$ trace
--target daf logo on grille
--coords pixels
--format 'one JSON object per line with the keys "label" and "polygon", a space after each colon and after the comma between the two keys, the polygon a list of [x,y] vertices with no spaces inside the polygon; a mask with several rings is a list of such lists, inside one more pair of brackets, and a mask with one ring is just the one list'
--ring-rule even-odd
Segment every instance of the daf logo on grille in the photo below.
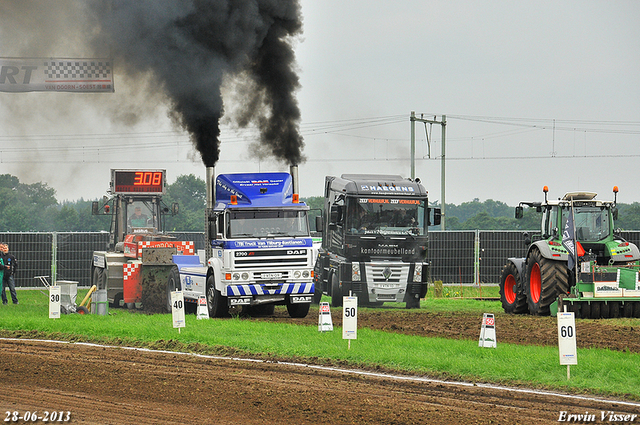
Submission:
{"label": "daf logo on grille", "polygon": [[389,280],[392,274],[391,269],[389,267],[385,267],[385,269],[383,271],[383,277],[386,279],[384,280]]}

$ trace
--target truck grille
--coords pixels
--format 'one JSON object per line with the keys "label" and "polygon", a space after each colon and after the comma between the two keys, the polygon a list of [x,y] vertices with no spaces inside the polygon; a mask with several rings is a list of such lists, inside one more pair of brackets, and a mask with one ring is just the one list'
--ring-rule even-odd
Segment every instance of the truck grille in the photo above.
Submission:
{"label": "truck grille", "polygon": [[365,266],[367,281],[377,283],[406,283],[408,280],[409,268],[408,264],[391,263],[387,264],[383,263],[366,263]]}
{"label": "truck grille", "polygon": [[290,250],[260,251],[237,251],[233,257],[234,267],[235,270],[254,268],[274,268],[309,267],[308,260],[307,250],[303,249],[294,249]]}

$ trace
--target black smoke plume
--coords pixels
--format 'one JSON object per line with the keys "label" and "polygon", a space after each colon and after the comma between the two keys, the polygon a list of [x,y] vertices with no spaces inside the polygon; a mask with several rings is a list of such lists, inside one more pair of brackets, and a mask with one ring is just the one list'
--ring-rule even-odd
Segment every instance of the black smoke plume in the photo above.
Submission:
{"label": "black smoke plume", "polygon": [[238,126],[257,125],[262,144],[268,146],[275,157],[290,164],[298,164],[304,159],[302,155],[303,141],[299,133],[300,112],[295,94],[300,85],[295,69],[295,55],[291,44],[302,31],[301,9],[297,0],[109,0],[94,0],[87,4],[91,19],[95,24],[92,44],[96,50],[108,47],[116,65],[116,72],[123,70],[128,76],[143,75],[157,82],[157,90],[164,92],[169,100],[172,119],[188,131],[206,166],[213,166],[219,159],[219,124],[224,112],[221,88],[225,77],[230,77],[252,88],[236,115],[235,121]]}

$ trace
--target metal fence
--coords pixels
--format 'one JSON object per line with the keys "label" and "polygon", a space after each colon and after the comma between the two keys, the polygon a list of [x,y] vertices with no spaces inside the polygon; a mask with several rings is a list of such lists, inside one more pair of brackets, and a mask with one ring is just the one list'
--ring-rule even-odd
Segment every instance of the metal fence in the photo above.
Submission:
{"label": "metal fence", "polygon": [[[56,280],[67,280],[79,282],[79,286],[90,286],[91,280],[91,264],[93,251],[107,250],[109,233],[105,232],[94,232],[10,233],[0,233],[0,241],[9,244],[9,251],[17,258],[18,266],[15,277],[16,287],[36,287],[41,286],[41,282],[34,277],[39,276],[47,276],[50,283]],[[186,240],[193,241],[195,249],[205,249],[205,233],[195,232],[169,232],[179,240]]]}
{"label": "metal fence", "polygon": [[[526,253],[523,232],[519,231],[438,231],[430,232],[428,259],[431,264],[431,280],[440,280],[444,283],[471,284],[494,284],[499,282],[501,270],[508,257],[523,257]],[[13,233],[0,233],[0,240],[9,244],[11,253],[18,259],[18,269],[16,275],[16,287],[37,287],[41,285],[35,276],[56,276],[50,282],[57,280],[69,280],[79,282],[79,286],[89,286],[91,281],[91,264],[93,251],[106,249],[108,242],[108,232],[93,232]],[[205,249],[206,241],[204,233],[198,232],[171,232],[176,239],[193,241],[196,250]],[[620,235],[628,241],[640,245],[640,231],[624,232]]]}

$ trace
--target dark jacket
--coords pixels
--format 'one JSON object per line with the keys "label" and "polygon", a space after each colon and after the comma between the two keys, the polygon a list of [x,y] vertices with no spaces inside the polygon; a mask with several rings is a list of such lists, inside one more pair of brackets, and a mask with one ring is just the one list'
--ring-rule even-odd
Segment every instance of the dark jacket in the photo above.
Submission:
{"label": "dark jacket", "polygon": [[10,253],[5,253],[7,254],[2,253],[3,262],[4,264],[9,266],[9,268],[4,267],[4,275],[3,280],[8,280],[10,276],[14,275],[17,268],[18,263],[16,257]]}

